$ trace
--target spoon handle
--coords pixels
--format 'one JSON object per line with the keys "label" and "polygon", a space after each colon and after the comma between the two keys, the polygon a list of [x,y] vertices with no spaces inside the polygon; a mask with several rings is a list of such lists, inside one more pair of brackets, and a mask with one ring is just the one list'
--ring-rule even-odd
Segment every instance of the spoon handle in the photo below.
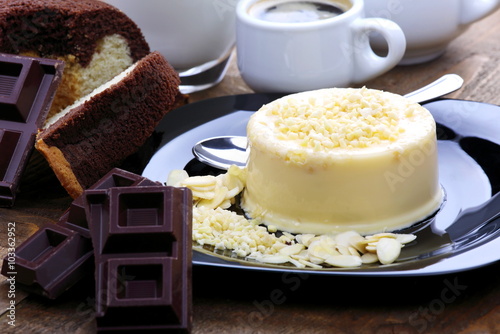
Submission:
{"label": "spoon handle", "polygon": [[451,237],[455,241],[459,238],[466,236],[470,238],[469,233],[474,232],[482,226],[490,223],[496,220],[500,215],[500,193],[497,193],[484,203],[476,207],[465,210],[461,213],[454,223],[449,226],[446,231]]}
{"label": "spoon handle", "polygon": [[409,93],[404,96],[414,102],[420,103],[434,99],[458,90],[462,86],[464,81],[459,75],[455,74],[446,74],[435,81],[415,91]]}

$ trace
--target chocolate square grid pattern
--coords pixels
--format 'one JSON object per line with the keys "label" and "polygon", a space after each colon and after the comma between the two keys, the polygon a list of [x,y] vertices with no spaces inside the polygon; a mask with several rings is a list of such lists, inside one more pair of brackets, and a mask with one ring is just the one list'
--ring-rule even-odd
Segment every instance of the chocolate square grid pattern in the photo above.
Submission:
{"label": "chocolate square grid pattern", "polygon": [[[15,260],[17,273],[16,284],[23,289],[52,299],[56,298],[84,277],[92,274],[94,270],[93,250],[85,207],[86,202],[82,196],[73,201],[69,208],[60,218],[57,224],[45,224],[29,238],[18,247]],[[93,185],[91,189],[107,189],[113,187],[130,187],[151,186],[159,184],[141,176],[119,169],[115,168]],[[7,276],[9,271],[7,258],[3,260],[2,274]]]}
{"label": "chocolate square grid pattern", "polygon": [[43,125],[57,88],[60,82],[64,65],[62,61],[5,54],[0,53],[0,184],[0,206],[5,207],[13,206],[22,173],[34,148],[35,137],[38,130]]}
{"label": "chocolate square grid pattern", "polygon": [[159,186],[134,188],[111,188],[107,190],[87,190],[84,194],[88,203],[86,207],[93,242],[96,268],[96,317],[99,332],[118,332],[134,330],[140,332],[152,331],[170,333],[186,333],[190,331],[192,314],[191,279],[191,245],[192,196],[189,189]]}

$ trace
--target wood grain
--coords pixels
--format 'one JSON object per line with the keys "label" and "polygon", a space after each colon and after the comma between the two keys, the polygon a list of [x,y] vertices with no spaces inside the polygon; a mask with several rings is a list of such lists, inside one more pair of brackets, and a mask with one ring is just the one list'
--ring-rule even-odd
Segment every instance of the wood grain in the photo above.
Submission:
{"label": "wood grain", "polygon": [[[485,267],[467,271],[427,277],[389,277],[365,278],[302,276],[271,273],[259,273],[207,267],[195,267],[193,273],[194,311],[193,334],[253,333],[326,333],[406,333],[410,334],[431,333],[488,334],[500,333],[500,261]],[[448,97],[485,102],[500,105],[500,10],[474,25],[468,31],[451,43],[443,56],[431,62],[413,66],[399,66],[379,77],[363,84],[369,87],[404,94],[420,87],[447,73],[457,73],[465,79],[464,87]],[[53,302],[20,290],[16,291],[16,328],[8,325],[8,284],[3,276],[0,280],[0,333],[94,333],[96,329],[93,314],[92,282],[84,281]],[[24,185],[14,208],[0,210],[0,257],[6,254],[7,222],[16,222],[16,241],[18,245],[44,223],[53,223],[72,202],[53,177]],[[239,76],[234,54],[230,68],[224,80],[217,87],[190,95],[191,103],[213,97],[252,92]]]}

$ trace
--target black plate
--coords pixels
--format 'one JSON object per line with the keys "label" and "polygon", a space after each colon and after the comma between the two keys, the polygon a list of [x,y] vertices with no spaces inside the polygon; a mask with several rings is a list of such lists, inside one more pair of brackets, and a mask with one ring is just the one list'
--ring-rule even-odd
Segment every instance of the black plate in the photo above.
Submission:
{"label": "black plate", "polygon": [[[469,101],[442,99],[425,104],[426,108],[432,113],[437,123],[438,148],[440,181],[447,194],[447,202],[436,216],[432,226],[433,231],[442,231],[452,223],[461,211],[482,204],[500,190],[500,107],[483,103]],[[166,115],[156,129],[155,137],[157,141],[154,154],[147,164],[142,176],[158,181],[164,182],[172,169],[185,169],[192,175],[206,175],[220,172],[195,160],[191,152],[192,146],[198,141],[207,137],[225,135],[245,135],[246,124],[250,115],[264,104],[279,98],[283,94],[246,94],[209,99],[190,104],[172,111]],[[431,259],[416,261],[409,266],[399,265],[382,266],[374,271],[352,270],[329,270],[299,269],[292,267],[258,264],[234,259],[202,250],[194,252],[193,264],[259,270],[303,272],[334,275],[426,275],[447,273],[475,268],[499,260],[500,237],[487,243],[455,255],[451,253]]]}

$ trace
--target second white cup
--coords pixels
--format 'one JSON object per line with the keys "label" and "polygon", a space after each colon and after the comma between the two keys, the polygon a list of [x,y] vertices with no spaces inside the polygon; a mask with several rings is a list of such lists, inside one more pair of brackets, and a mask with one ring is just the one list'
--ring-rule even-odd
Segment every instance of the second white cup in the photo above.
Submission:
{"label": "second white cup", "polygon": [[[390,20],[378,18],[364,18],[364,0],[317,0],[313,1],[283,0],[241,0],[236,9],[237,18],[236,30],[238,65],[242,78],[255,92],[280,92],[289,93],[331,87],[345,87],[369,80],[393,68],[401,59],[405,51],[406,43],[404,35],[399,26]],[[272,13],[284,3],[288,10],[300,3],[328,12],[331,6],[338,8],[341,13],[324,19],[314,18],[307,22],[293,22],[294,14],[266,18],[262,18],[262,13]],[[381,34],[388,44],[388,56],[382,57],[375,54],[370,45],[369,36],[373,31]],[[312,16],[318,14],[313,11]]]}
{"label": "second white cup", "polygon": [[[445,52],[447,45],[466,30],[473,23],[478,21],[497,10],[500,6],[500,0],[411,0],[367,0],[365,6],[366,17],[383,17],[394,21],[401,27],[406,37],[407,47],[405,54],[400,64],[407,65],[422,63],[435,59]],[[376,36],[371,40],[374,48],[383,52],[385,48],[385,42]]]}

